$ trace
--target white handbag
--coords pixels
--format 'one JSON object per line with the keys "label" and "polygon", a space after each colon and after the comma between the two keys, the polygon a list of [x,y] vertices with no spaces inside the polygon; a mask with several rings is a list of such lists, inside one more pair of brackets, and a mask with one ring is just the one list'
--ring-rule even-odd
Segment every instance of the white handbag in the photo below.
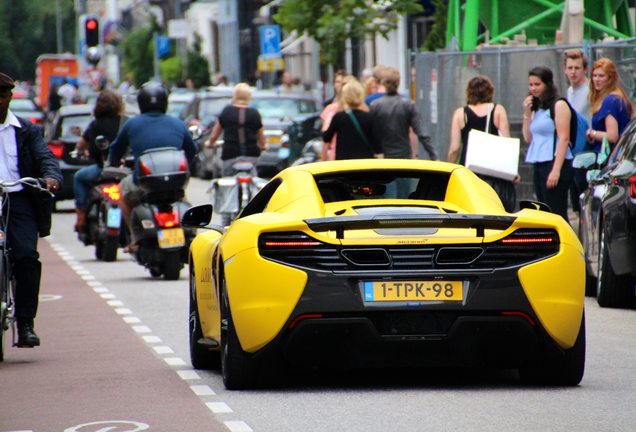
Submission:
{"label": "white handbag", "polygon": [[[486,175],[511,181],[517,176],[518,172],[520,145],[520,140],[517,138],[510,138],[492,134],[471,128],[468,135],[465,166],[475,173]],[[490,110],[488,114],[486,125],[486,130],[489,130],[490,117],[490,113],[494,110]]]}

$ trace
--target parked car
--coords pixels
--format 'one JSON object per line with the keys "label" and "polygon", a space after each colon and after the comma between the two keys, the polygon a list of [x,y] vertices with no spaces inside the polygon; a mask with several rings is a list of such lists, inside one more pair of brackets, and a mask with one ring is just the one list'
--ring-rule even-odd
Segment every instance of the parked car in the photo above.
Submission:
{"label": "parked car", "polygon": [[291,164],[294,160],[300,156],[305,143],[311,139],[320,135],[320,112],[315,100],[311,97],[300,94],[280,93],[269,91],[254,91],[251,105],[258,110],[262,118],[267,142],[267,147],[261,154],[257,162],[257,171],[259,176],[268,178],[273,176]]}
{"label": "parked car", "polygon": [[323,161],[286,168],[264,186],[228,227],[211,225],[212,204],[190,208],[183,216],[183,225],[207,229],[195,237],[189,251],[189,323],[191,364],[196,368],[221,368],[224,384],[229,390],[276,383],[278,373],[294,369],[351,368],[491,366],[518,369],[523,383],[574,386],[583,379],[585,360],[584,265],[582,247],[568,222],[558,215],[542,211],[537,203],[523,203],[519,212],[507,214],[495,191],[467,168],[446,162],[398,159]]}
{"label": "parked car", "polygon": [[33,124],[44,127],[45,117],[44,111],[35,103],[35,101],[27,97],[15,97],[15,94],[10,103],[9,108],[15,115],[28,119]]}
{"label": "parked car", "polygon": [[596,295],[599,306],[623,308],[632,306],[635,300],[636,272],[636,121],[632,121],[627,127],[606,161],[598,160],[603,158],[592,151],[576,155],[574,163],[584,168],[589,168],[590,183],[580,198],[580,215],[579,236],[584,248],[587,272],[586,291],[588,295]]}
{"label": "parked car", "polygon": [[57,112],[53,120],[46,126],[45,131],[44,139],[59,162],[63,177],[63,184],[61,189],[57,192],[55,197],[56,201],[71,199],[74,197],[73,188],[73,175],[82,167],[93,163],[93,160],[82,155],[78,155],[75,148],[82,134],[92,119],[94,106],[87,104],[71,105],[61,107]]}
{"label": "parked car", "polygon": [[184,120],[186,116],[186,111],[187,107],[192,101],[196,97],[196,92],[185,89],[175,89],[169,94],[168,99],[168,104],[166,114],[167,114],[179,119]]}
{"label": "parked car", "polygon": [[[212,87],[209,90],[198,93],[195,96],[183,111],[184,120],[188,126],[197,129],[193,136],[199,150],[192,169],[194,175],[201,178],[207,179],[219,177],[221,173],[220,155],[221,151],[221,145],[215,148],[209,149],[205,148],[203,144],[209,136],[218,116],[225,106],[231,103],[232,97],[232,88],[224,88],[220,89]],[[221,144],[220,140],[217,144]]]}

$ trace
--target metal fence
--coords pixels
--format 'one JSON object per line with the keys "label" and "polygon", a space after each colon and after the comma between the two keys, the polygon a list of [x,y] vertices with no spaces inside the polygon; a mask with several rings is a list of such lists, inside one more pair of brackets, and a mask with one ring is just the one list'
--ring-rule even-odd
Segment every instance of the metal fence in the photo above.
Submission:
{"label": "metal fence", "polygon": [[440,158],[445,160],[448,150],[452,115],[455,109],[466,104],[465,90],[468,82],[472,77],[482,74],[490,77],[495,87],[494,101],[504,106],[507,110],[512,136],[521,138],[520,167],[521,182],[517,187],[517,199],[534,199],[531,167],[524,162],[528,146],[523,140],[521,132],[522,116],[522,102],[528,93],[527,80],[529,69],[539,65],[547,66],[553,71],[558,89],[563,96],[569,84],[563,70],[564,51],[574,48],[582,48],[589,58],[589,70],[595,60],[602,57],[607,57],[613,60],[617,65],[623,86],[633,101],[636,97],[636,38],[596,44],[544,46],[502,47],[485,47],[477,51],[467,52],[451,52],[447,51],[414,53],[413,59],[416,75],[416,103],[433,141],[437,146]]}

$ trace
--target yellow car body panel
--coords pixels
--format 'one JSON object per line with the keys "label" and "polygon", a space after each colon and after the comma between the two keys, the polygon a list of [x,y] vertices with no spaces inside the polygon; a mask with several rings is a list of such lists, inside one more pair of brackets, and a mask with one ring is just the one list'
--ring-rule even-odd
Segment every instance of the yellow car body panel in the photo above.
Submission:
{"label": "yellow car body panel", "polygon": [[204,335],[212,339],[219,341],[220,328],[219,311],[219,303],[212,275],[212,256],[215,249],[221,236],[219,232],[210,230],[198,234],[192,242],[190,248],[190,260],[191,278],[194,271],[194,281],[189,281],[196,284],[196,297],[202,331]]}

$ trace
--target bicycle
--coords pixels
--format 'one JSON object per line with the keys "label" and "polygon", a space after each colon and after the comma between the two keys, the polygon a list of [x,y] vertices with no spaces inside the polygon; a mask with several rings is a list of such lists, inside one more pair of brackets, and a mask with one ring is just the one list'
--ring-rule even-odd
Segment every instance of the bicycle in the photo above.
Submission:
{"label": "bicycle", "polygon": [[[7,244],[7,235],[8,219],[10,215],[10,201],[8,201],[8,193],[7,188],[19,185],[28,186],[40,191],[49,194],[52,198],[53,194],[46,188],[45,180],[31,177],[25,177],[18,180],[12,181],[0,181],[0,362],[4,360],[5,338],[5,334],[10,328],[12,335],[12,344],[16,346],[15,315],[15,306],[14,302],[15,290],[15,280],[12,274],[12,266],[10,254],[10,250]],[[5,200],[7,200],[7,207],[5,213]]]}

